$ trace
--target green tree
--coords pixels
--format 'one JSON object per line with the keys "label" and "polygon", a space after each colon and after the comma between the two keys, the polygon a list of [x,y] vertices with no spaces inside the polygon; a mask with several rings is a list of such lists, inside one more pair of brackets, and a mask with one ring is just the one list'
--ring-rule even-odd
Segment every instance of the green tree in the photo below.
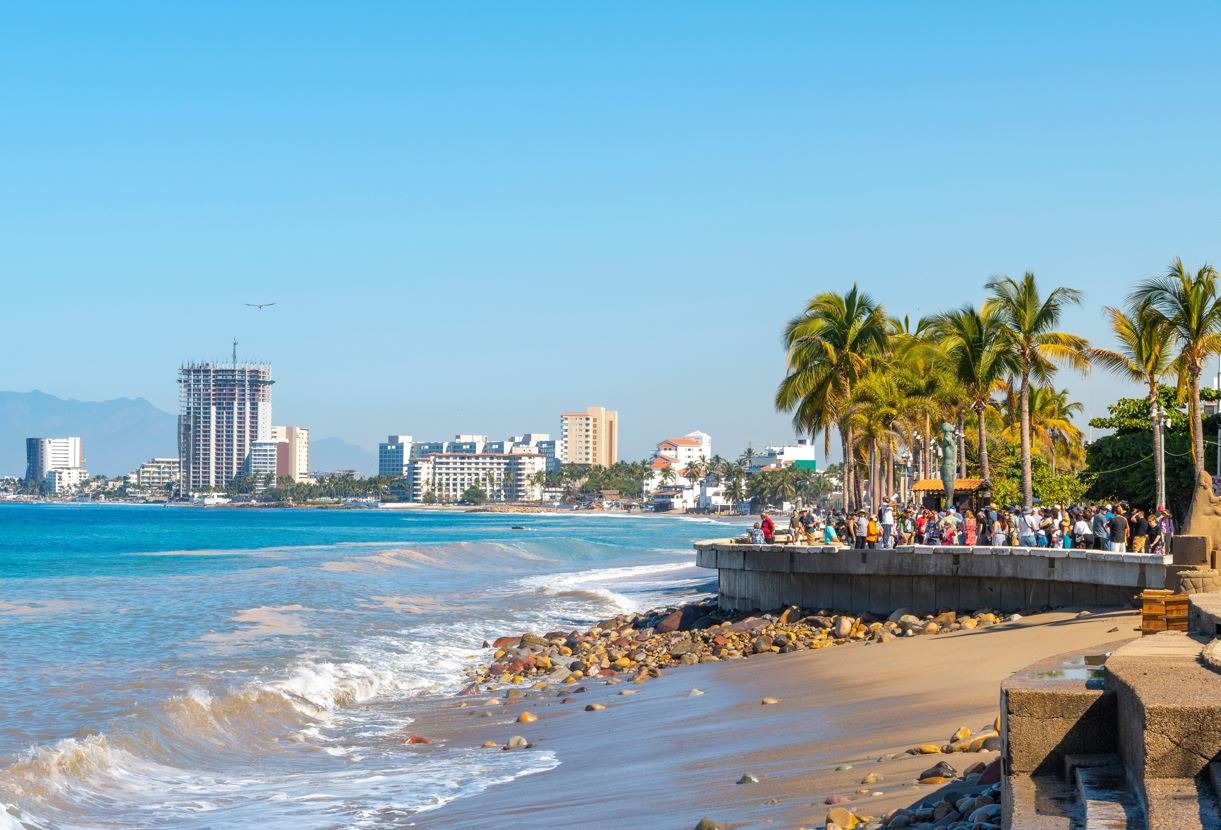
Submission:
{"label": "green tree", "polygon": [[886,350],[889,336],[888,322],[883,308],[854,284],[844,296],[828,291],[812,298],[803,312],[791,319],[785,328],[784,337],[787,350],[786,374],[776,393],[775,403],[777,410],[793,413],[793,424],[798,432],[815,436],[818,432],[828,433],[833,426],[839,430],[845,464],[845,507],[850,505],[850,494],[856,493],[853,465],[855,438],[849,413],[854,385],[868,373],[872,358]]}
{"label": "green tree", "polygon": [[1066,308],[1081,303],[1081,293],[1075,289],[1063,287],[1054,288],[1045,298],[1040,294],[1034,274],[1027,271],[1019,281],[1009,277],[994,277],[985,285],[990,295],[984,306],[985,313],[996,314],[1000,322],[1000,346],[1010,348],[1016,361],[1020,412],[1019,428],[1022,477],[1022,505],[1028,509],[1033,506],[1032,456],[1030,422],[1030,384],[1032,377],[1046,384],[1056,369],[1054,361],[1065,361],[1085,371],[1089,367],[1088,343],[1082,337],[1054,330]]}
{"label": "green tree", "polygon": [[1166,275],[1146,280],[1139,284],[1129,297],[1133,306],[1147,306],[1165,319],[1177,347],[1181,350],[1179,384],[1181,391],[1185,379],[1189,387],[1188,403],[1191,432],[1191,447],[1196,478],[1205,470],[1203,421],[1200,405],[1201,377],[1206,360],[1221,350],[1221,303],[1218,299],[1216,286],[1217,272],[1207,263],[1193,274],[1187,270],[1180,259],[1175,258]]}
{"label": "green tree", "polygon": [[[1170,322],[1146,299],[1123,312],[1109,306],[1105,310],[1118,345],[1116,349],[1095,348],[1090,351],[1094,362],[1124,379],[1144,384],[1147,390],[1147,403],[1150,409],[1160,407],[1162,380],[1171,372],[1177,358],[1171,346]],[[1151,421],[1154,459],[1155,494],[1166,493],[1160,465],[1156,461],[1162,455],[1163,439],[1162,425],[1159,419]]]}
{"label": "green tree", "polygon": [[481,487],[477,485],[471,485],[462,493],[461,501],[477,504],[482,504],[486,502],[488,498],[487,492]]}
{"label": "green tree", "polygon": [[1005,346],[1002,335],[1003,324],[999,312],[994,308],[985,307],[980,310],[966,304],[962,308],[935,316],[931,326],[944,341],[945,351],[949,357],[952,371],[963,390],[977,419],[978,454],[982,479],[990,480],[990,470],[987,446],[986,416],[993,403],[992,395],[1002,384],[1005,378],[1017,374],[1019,369],[1014,352]]}

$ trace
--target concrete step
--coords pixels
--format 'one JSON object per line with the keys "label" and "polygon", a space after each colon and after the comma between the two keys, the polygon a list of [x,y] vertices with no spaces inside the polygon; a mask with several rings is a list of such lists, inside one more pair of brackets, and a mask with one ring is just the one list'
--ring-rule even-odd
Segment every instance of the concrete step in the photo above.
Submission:
{"label": "concrete step", "polygon": [[1144,782],[1145,798],[1149,830],[1221,830],[1221,817],[1218,813],[1217,798],[1206,776],[1198,778],[1170,778],[1166,779],[1146,778]]}
{"label": "concrete step", "polygon": [[1072,786],[1058,776],[1030,775],[1005,776],[1002,792],[1002,827],[1017,830],[1080,830],[1080,824],[1076,819],[1078,808]]}
{"label": "concrete step", "polygon": [[1129,787],[1123,767],[1116,755],[1113,763],[1108,765],[1079,767],[1075,769],[1076,789],[1083,819],[1083,830],[1145,830],[1144,816],[1135,793]]}

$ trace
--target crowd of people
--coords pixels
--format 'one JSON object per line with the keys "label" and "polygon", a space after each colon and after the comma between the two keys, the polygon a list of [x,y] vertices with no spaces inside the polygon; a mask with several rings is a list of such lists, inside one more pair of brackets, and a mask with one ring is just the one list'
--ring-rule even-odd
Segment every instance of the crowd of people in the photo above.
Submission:
{"label": "crowd of people", "polygon": [[[1163,507],[1147,511],[1121,503],[1063,507],[998,509],[991,505],[975,511],[950,508],[941,510],[887,502],[878,512],[825,510],[814,508],[792,511],[785,540],[793,544],[845,546],[861,549],[884,549],[902,545],[940,545],[1040,547],[1088,549],[1113,552],[1164,553],[1175,530],[1172,515]],[[777,539],[777,525],[772,516],[764,511],[749,533],[753,543],[774,543]]]}

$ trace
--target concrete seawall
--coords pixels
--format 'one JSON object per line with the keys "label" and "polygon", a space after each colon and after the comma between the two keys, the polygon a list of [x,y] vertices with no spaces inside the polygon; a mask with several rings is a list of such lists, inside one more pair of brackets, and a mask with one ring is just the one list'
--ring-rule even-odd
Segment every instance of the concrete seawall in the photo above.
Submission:
{"label": "concrete seawall", "polygon": [[890,550],[857,550],[795,545],[750,545],[724,539],[696,542],[698,566],[718,569],[719,604],[732,610],[773,609],[788,605],[887,614],[899,608],[921,611],[980,609],[1010,610],[1070,606],[1127,606],[1142,589],[1165,587],[1171,557],[1152,554],[1122,554],[1083,550],[938,546],[905,546]]}

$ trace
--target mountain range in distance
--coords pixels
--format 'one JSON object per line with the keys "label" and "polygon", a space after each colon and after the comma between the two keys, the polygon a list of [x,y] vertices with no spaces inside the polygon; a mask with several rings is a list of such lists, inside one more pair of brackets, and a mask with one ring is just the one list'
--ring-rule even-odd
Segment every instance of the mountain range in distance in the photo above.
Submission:
{"label": "mountain range in distance", "polygon": [[[60,398],[35,389],[30,392],[0,391],[0,475],[24,476],[26,466],[26,438],[81,436],[85,468],[92,474],[116,476],[131,472],[151,457],[177,457],[177,416],[160,410],[144,398],[120,398],[104,401],[82,401]],[[310,470],[354,469],[369,476],[376,473],[376,454],[337,437],[317,438],[311,437]]]}

